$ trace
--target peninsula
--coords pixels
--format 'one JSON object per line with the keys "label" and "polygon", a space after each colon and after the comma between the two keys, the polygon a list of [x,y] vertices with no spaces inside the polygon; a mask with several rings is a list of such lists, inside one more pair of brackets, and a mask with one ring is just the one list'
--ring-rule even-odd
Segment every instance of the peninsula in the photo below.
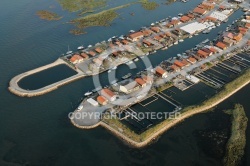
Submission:
{"label": "peninsula", "polygon": [[[90,129],[101,125],[132,146],[140,148],[147,145],[153,141],[164,132],[185,119],[193,115],[207,110],[215,106],[236,92],[249,83],[250,70],[249,39],[250,36],[249,25],[250,14],[247,12],[238,19],[229,24],[223,32],[219,32],[219,34],[213,41],[206,39],[191,49],[182,54],[174,55],[156,66],[152,66],[147,56],[155,53],[159,50],[163,51],[174,45],[184,42],[185,39],[195,37],[201,34],[208,34],[213,30],[227,22],[231,15],[240,9],[247,11],[250,9],[245,8],[245,2],[238,4],[221,1],[218,2],[204,1],[190,12],[184,14],[180,13],[177,17],[170,17],[151,24],[149,27],[143,27],[137,31],[131,30],[128,35],[123,35],[119,37],[115,36],[94,46],[90,45],[86,48],[80,45],[77,52],[69,51],[54,63],[19,75],[13,78],[10,82],[9,90],[16,95],[31,97],[44,94],[56,89],[62,85],[81,78],[89,76],[94,76],[107,71],[110,73],[123,63],[129,66],[140,60],[144,63],[146,69],[138,73],[134,76],[130,73],[122,77],[122,81],[115,80],[105,87],[98,86],[93,91],[85,93],[86,97],[70,115],[71,122],[74,126],[84,129]],[[77,71],[76,75],[36,90],[29,90],[19,87],[18,82],[24,78],[52,67],[59,64],[64,64]],[[197,103],[191,104],[183,104],[180,100],[180,96],[184,95],[190,88],[200,86],[212,92],[210,95],[204,94],[203,90],[196,91],[204,99]],[[152,117],[147,116],[145,113],[149,113]],[[157,118],[153,118],[152,115],[157,115]],[[157,108],[163,110],[153,110]],[[162,118],[158,118],[159,113]]]}

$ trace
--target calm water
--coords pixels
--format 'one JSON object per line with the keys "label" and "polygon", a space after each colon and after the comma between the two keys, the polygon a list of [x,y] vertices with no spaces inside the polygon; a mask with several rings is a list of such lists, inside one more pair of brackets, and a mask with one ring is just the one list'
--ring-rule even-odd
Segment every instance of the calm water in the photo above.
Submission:
{"label": "calm water", "polygon": [[72,76],[78,73],[69,67],[65,65],[59,65],[57,66],[56,66],[29,76],[22,79],[18,82],[18,84],[21,88],[25,89],[34,90],[39,89],[46,86],[54,83]]}
{"label": "calm water", "polygon": [[[58,6],[55,1],[43,0],[45,1],[25,0],[21,1],[7,0],[0,1],[0,3],[1,16],[0,37],[1,62],[0,69],[1,73],[0,84],[0,165],[122,165],[220,165],[220,159],[211,155],[205,145],[209,142],[201,138],[201,133],[208,130],[216,130],[220,129],[213,126],[214,123],[222,121],[229,122],[226,118],[219,113],[219,110],[230,107],[236,102],[243,104],[247,111],[250,110],[249,99],[245,96],[249,95],[250,85],[218,107],[218,113],[201,114],[193,117],[187,120],[182,124],[164,134],[157,142],[146,148],[140,150],[129,148],[103,128],[99,128],[92,130],[80,130],[72,126],[68,120],[67,115],[78,103],[84,92],[94,89],[92,78],[82,79],[62,87],[57,90],[43,96],[32,98],[21,98],[9,93],[7,89],[9,80],[14,76],[18,74],[26,71],[52,62],[59,57],[62,53],[67,51],[67,46],[74,48],[82,44],[86,45],[105,40],[114,35],[119,35],[127,33],[131,29],[136,29],[149,24],[154,21],[186,11],[191,9],[201,1],[193,0],[186,5],[179,3],[175,3],[170,6],[161,5],[157,10],[148,12],[141,8],[139,4],[128,8],[120,10],[122,19],[118,19],[113,23],[111,27],[96,27],[87,29],[88,34],[81,36],[72,36],[68,32],[72,26],[63,24],[73,15],[69,15]],[[201,41],[209,37],[213,38],[217,35],[217,31],[210,33],[214,35],[205,35],[195,38],[189,39],[181,45],[175,46],[170,50],[152,55],[150,59],[155,66],[166,57],[170,57],[182,52],[192,47]],[[38,19],[35,14],[36,10],[47,9],[50,5],[54,6],[54,10],[65,16],[62,20],[55,22],[49,22]],[[100,76],[104,84],[107,83],[105,73]],[[250,155],[250,147],[247,143],[246,156]],[[250,160],[246,157],[244,165],[249,165]],[[239,17],[242,12],[237,12],[233,17]],[[249,140],[250,137],[250,131],[248,127],[247,136]],[[130,16],[129,12],[135,12],[135,16]],[[122,72],[123,65],[118,71]],[[120,0],[115,3],[121,3],[124,2]],[[247,114],[250,117],[249,111]]]}

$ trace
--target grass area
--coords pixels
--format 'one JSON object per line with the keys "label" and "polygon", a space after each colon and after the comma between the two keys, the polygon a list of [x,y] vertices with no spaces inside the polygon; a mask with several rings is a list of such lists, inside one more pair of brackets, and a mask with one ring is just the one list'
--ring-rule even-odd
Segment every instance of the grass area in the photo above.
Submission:
{"label": "grass area", "polygon": [[[231,82],[224,86],[222,90],[215,95],[209,99],[199,104],[192,106],[187,107],[185,108],[181,111],[182,115],[187,114],[194,111],[198,109],[207,108],[205,107],[209,106],[225,96],[226,96],[236,89],[249,80],[250,76],[250,69],[244,71],[240,76]],[[158,124],[154,126],[153,126],[142,133],[141,134],[137,134],[126,126],[121,121],[117,119],[104,119],[103,121],[118,131],[122,131],[123,134],[129,138],[133,139],[134,141],[141,142],[147,139],[165,126],[172,122],[172,120],[171,119],[167,119]]]}
{"label": "grass area", "polygon": [[224,165],[231,166],[240,165],[241,160],[244,154],[244,150],[246,145],[246,132],[248,119],[245,113],[243,106],[239,104],[236,104],[234,109],[232,110],[227,110],[226,112],[230,114],[231,114],[232,123],[231,130],[231,135],[227,143],[226,149],[226,153],[223,160],[224,164]]}
{"label": "grass area", "polygon": [[82,13],[94,10],[94,9],[106,6],[106,4],[107,0],[58,0],[59,4],[61,5],[63,9],[68,11],[70,12],[74,12],[81,11]]}
{"label": "grass area", "polygon": [[156,2],[147,0],[139,0],[139,2],[142,6],[144,9],[149,10],[154,10],[160,5]]}
{"label": "grass area", "polygon": [[[127,7],[131,4],[127,4],[125,5],[124,5],[113,8],[106,10],[103,11],[95,14],[93,14],[79,18],[72,20],[71,23],[75,24],[78,29],[82,30],[88,27],[99,26],[109,26],[111,22],[119,16],[119,15],[116,11],[116,10]],[[77,32],[76,29],[75,31]],[[74,32],[73,30],[72,32]]]}
{"label": "grass area", "polygon": [[173,86],[173,83],[172,82],[168,82],[164,84],[163,84],[156,88],[157,92],[160,92],[165,90]]}
{"label": "grass area", "polygon": [[42,19],[47,20],[51,20],[49,21],[54,20],[59,20],[63,17],[61,17],[55,13],[48,11],[44,10],[40,10],[39,12],[38,10],[36,14]]}

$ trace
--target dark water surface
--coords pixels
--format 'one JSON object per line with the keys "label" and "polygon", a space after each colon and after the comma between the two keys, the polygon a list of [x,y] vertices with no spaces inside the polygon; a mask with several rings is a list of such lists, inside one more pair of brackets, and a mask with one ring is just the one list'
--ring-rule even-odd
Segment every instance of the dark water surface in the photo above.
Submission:
{"label": "dark water surface", "polygon": [[[82,44],[86,45],[105,40],[112,36],[125,34],[131,29],[138,29],[160,19],[190,10],[201,1],[193,0],[186,4],[177,2],[169,6],[161,5],[157,10],[147,11],[141,8],[139,4],[118,11],[123,19],[119,18],[114,21],[110,27],[95,27],[87,29],[88,34],[81,36],[73,36],[68,33],[72,26],[64,23],[73,16],[62,10],[55,1],[45,0],[41,1],[29,0],[16,1],[12,0],[2,0],[0,4],[0,18],[1,22],[0,31],[0,49],[1,53],[0,80],[0,165],[115,165],[220,165],[220,160],[207,145],[213,145],[204,135],[208,135],[215,129],[219,135],[227,135],[228,131],[225,126],[221,125],[217,128],[215,124],[229,123],[227,118],[220,110],[231,107],[236,103],[243,104],[249,117],[250,106],[249,101],[249,94],[250,86],[248,86],[219,106],[214,113],[202,114],[192,117],[163,135],[157,142],[148,147],[139,150],[130,148],[104,129],[82,130],[76,128],[71,125],[67,117],[68,113],[77,105],[84,92],[94,89],[92,78],[87,78],[71,83],[43,96],[31,98],[22,98],[9,93],[7,88],[9,80],[16,75],[31,69],[42,66],[55,60],[63,53],[67,51],[67,46],[74,48]],[[219,30],[214,29],[210,35],[203,35],[190,39],[166,51],[161,51],[149,57],[153,65],[157,65],[161,61],[184,51],[192,47],[207,38],[214,38]],[[65,17],[61,21],[50,22],[38,19],[35,14],[36,10],[48,9],[51,5],[55,7],[52,9]],[[100,77],[104,85],[107,83],[107,76],[104,72]],[[250,156],[250,147],[248,142],[245,156]],[[231,18],[237,18],[243,13],[238,11]],[[250,165],[250,160],[246,157],[244,165]],[[250,139],[250,131],[248,127],[246,138]],[[38,86],[36,82],[31,81],[32,86]],[[124,65],[117,71],[122,73]],[[130,12],[135,12],[135,16],[131,17]],[[124,1],[119,0],[120,4]],[[227,24],[223,24],[221,28]]]}

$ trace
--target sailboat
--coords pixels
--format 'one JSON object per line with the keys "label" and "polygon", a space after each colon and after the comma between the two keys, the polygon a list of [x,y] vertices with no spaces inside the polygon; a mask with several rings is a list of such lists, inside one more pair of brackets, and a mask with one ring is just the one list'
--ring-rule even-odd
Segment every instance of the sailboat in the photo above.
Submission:
{"label": "sailboat", "polygon": [[68,52],[67,50],[66,54],[72,54],[73,52],[74,51],[70,51],[69,48],[69,44],[68,46]]}

